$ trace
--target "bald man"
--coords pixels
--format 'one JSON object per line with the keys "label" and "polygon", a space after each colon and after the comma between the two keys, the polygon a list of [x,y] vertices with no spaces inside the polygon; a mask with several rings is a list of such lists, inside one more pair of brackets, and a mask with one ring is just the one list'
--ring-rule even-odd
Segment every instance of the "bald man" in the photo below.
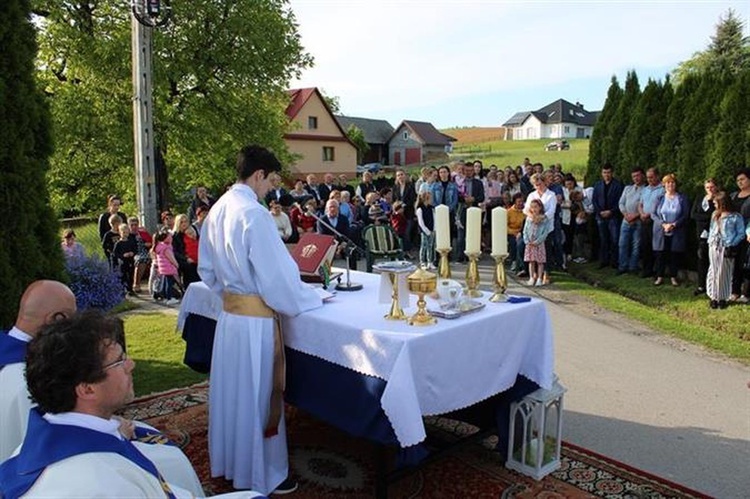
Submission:
{"label": "bald man", "polygon": [[72,291],[64,284],[56,281],[40,280],[29,285],[22,296],[15,325],[7,334],[0,334],[0,423],[0,463],[8,458],[21,442],[26,431],[27,418],[32,404],[29,397],[24,376],[26,345],[46,325],[59,318],[71,316],[76,310],[76,300]]}
{"label": "bald man", "polygon": [[[22,296],[15,325],[7,334],[0,333],[0,463],[9,458],[24,439],[32,402],[28,391],[24,373],[27,344],[47,325],[62,318],[68,318],[76,313],[76,299],[72,291],[64,283],[48,280],[39,280],[29,285]],[[187,458],[178,447],[169,445],[150,445],[138,443],[139,450],[154,462],[167,480],[191,492],[193,496],[203,497],[203,490],[195,472]],[[124,422],[122,431],[132,431],[132,423]],[[138,422],[132,422],[137,426],[148,426]]]}

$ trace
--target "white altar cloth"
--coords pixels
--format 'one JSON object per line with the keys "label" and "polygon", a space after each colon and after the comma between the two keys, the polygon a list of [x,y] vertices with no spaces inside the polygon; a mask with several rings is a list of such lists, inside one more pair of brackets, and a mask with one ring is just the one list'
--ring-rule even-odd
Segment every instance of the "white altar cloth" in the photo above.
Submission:
{"label": "white altar cloth", "polygon": [[[441,414],[467,407],[506,390],[514,384],[519,373],[545,388],[552,388],[554,361],[551,322],[544,303],[537,299],[518,304],[487,302],[489,293],[478,299],[488,303],[484,309],[454,320],[439,319],[436,325],[423,327],[411,326],[403,322],[383,319],[390,306],[378,304],[379,276],[353,271],[352,280],[364,284],[364,290],[356,292],[340,292],[323,307],[292,318],[283,317],[283,329],[286,346],[364,374],[388,381],[380,402],[403,448],[420,443],[426,437],[422,416]],[[196,314],[216,320],[221,309],[221,299],[198,281],[190,285],[183,300],[178,319],[178,328],[182,329],[187,314]],[[404,310],[409,315],[417,310],[412,296],[412,307]]]}

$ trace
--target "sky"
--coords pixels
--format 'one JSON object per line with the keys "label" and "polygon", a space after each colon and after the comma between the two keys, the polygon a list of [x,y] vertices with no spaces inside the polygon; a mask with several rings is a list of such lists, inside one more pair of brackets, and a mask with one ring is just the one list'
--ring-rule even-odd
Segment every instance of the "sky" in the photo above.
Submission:
{"label": "sky", "polygon": [[649,78],[662,79],[680,63],[708,46],[719,18],[732,8],[745,24],[745,34],[750,36],[750,1],[624,1],[600,2],[463,0],[290,0],[304,49],[314,57],[315,65],[290,84],[292,88],[317,86],[325,95],[338,97],[342,115],[388,120],[395,128],[404,119],[430,122],[438,128],[465,126],[499,126],[517,112],[536,110],[560,98],[583,104],[586,110],[601,110],[613,74],[623,86],[627,70],[636,70],[642,88]]}

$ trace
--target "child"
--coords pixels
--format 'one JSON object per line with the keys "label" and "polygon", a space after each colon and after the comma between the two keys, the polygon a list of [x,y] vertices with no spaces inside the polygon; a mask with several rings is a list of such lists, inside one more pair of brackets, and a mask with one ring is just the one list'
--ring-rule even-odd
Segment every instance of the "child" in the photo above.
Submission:
{"label": "child", "polygon": [[401,247],[404,248],[404,237],[406,233],[407,225],[407,220],[404,214],[404,204],[400,201],[396,201],[393,205],[391,214],[389,216],[391,226],[398,236],[400,241]]}
{"label": "child", "polygon": [[172,245],[172,234],[165,230],[162,230],[156,234],[155,238],[156,244],[154,251],[159,274],[162,279],[162,287],[166,305],[173,305],[179,303],[179,300],[173,297],[173,288],[177,282],[178,270],[178,264],[174,256]]}
{"label": "child", "polygon": [[550,229],[551,221],[547,220],[542,202],[538,199],[532,199],[529,209],[530,216],[527,219],[524,226],[523,235],[525,246],[524,260],[529,263],[529,271],[530,277],[527,285],[543,286],[543,281],[544,269],[546,261],[545,241]]}
{"label": "child", "polygon": [[116,269],[116,260],[113,256],[113,251],[115,243],[120,239],[119,228],[123,221],[117,214],[109,216],[110,230],[104,234],[101,242],[106,258],[109,263],[112,270]]}
{"label": "child", "polygon": [[417,221],[420,229],[421,241],[419,255],[420,265],[428,270],[434,270],[435,252],[434,217],[434,208],[432,204],[432,196],[430,190],[425,190],[419,194],[416,210]]}
{"label": "child", "polygon": [[66,229],[63,233],[62,248],[66,260],[84,257],[84,249],[82,245],[76,241],[76,235],[73,229]]}
{"label": "child", "polygon": [[588,215],[583,204],[583,192],[576,190],[570,192],[570,200],[571,204],[570,209],[573,220],[573,224],[572,261],[575,263],[587,263],[585,255],[587,254],[586,248],[588,231],[587,226]]}
{"label": "child", "polygon": [[137,244],[135,235],[131,233],[129,225],[125,224],[121,224],[119,228],[120,239],[114,244],[113,253],[114,259],[118,262],[121,273],[121,278],[124,286],[129,295],[134,296],[133,288],[135,265],[135,257],[137,250]]}

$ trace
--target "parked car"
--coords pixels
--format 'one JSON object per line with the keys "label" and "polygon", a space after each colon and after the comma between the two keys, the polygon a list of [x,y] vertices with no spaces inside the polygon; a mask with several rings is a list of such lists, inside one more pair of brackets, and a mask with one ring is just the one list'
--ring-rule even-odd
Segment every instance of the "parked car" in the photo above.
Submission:
{"label": "parked car", "polygon": [[357,174],[361,174],[368,170],[372,174],[379,172],[383,167],[382,163],[377,162],[375,163],[370,163],[363,165],[357,165],[356,170]]}
{"label": "parked car", "polygon": [[569,150],[570,146],[569,142],[565,140],[556,140],[546,145],[545,148],[546,151],[554,151]]}

